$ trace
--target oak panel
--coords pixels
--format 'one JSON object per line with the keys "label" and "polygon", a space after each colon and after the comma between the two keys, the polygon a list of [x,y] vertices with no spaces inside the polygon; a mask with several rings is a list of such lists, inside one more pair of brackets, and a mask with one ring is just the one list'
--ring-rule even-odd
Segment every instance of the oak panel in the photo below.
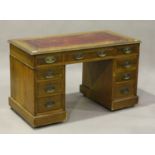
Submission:
{"label": "oak panel", "polygon": [[30,112],[30,113],[35,114],[35,101],[34,96],[35,92],[34,77],[34,71],[30,68],[22,63],[16,59],[14,57],[10,56],[10,60],[11,76],[11,97],[19,103],[26,109]]}

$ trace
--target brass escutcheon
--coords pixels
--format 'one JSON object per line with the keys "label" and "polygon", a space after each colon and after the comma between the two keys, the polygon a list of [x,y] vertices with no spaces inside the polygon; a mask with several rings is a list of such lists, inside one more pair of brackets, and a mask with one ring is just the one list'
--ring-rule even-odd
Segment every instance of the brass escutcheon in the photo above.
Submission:
{"label": "brass escutcheon", "polygon": [[55,103],[54,101],[48,101],[44,104],[46,108],[52,108]]}
{"label": "brass escutcheon", "polygon": [[123,66],[123,67],[128,68],[132,67],[131,66],[131,62],[127,60],[128,61],[124,61]]}
{"label": "brass escutcheon", "polygon": [[45,57],[45,61],[48,65],[49,64],[56,62],[56,57],[54,56],[49,56]]}
{"label": "brass escutcheon", "polygon": [[53,78],[54,74],[52,70],[48,70],[45,74],[45,78],[48,79]]}
{"label": "brass escutcheon", "polygon": [[133,50],[129,47],[125,47],[127,48],[123,48],[123,53],[126,54],[130,54],[132,51]]}
{"label": "brass escutcheon", "polygon": [[99,57],[104,57],[108,54],[104,51],[98,51],[97,54]]}
{"label": "brass escutcheon", "polygon": [[120,92],[125,95],[129,94],[129,88],[125,87],[121,89]]}
{"label": "brass escutcheon", "polygon": [[49,85],[45,87],[46,94],[47,93],[53,93],[55,90],[55,86],[51,85]]}
{"label": "brass escutcheon", "polygon": [[127,80],[131,79],[131,75],[128,73],[124,73],[122,77],[123,80]]}
{"label": "brass escutcheon", "polygon": [[82,60],[84,58],[84,54],[82,53],[79,53],[75,54],[75,59],[78,60]]}

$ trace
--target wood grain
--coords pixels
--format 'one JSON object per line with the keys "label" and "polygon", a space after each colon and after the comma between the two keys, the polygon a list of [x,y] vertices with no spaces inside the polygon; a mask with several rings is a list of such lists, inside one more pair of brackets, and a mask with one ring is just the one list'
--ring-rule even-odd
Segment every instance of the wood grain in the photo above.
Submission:
{"label": "wood grain", "polygon": [[27,110],[32,114],[35,114],[35,103],[34,105],[35,101],[34,96],[35,92],[34,85],[34,74],[33,70],[22,63],[14,58],[15,57],[10,56],[10,60],[11,76],[11,97],[18,102]]}
{"label": "wood grain", "polygon": [[[52,45],[51,42],[51,38],[41,38],[38,40],[33,39],[27,45],[19,40],[12,40],[10,46],[10,61],[11,91],[11,95],[9,98],[9,103],[12,109],[14,110],[22,117],[33,127],[37,127],[60,122],[66,121],[65,94],[65,72],[66,74],[65,66],[68,64],[79,63],[83,63],[83,68],[82,83],[80,86],[80,91],[87,97],[102,105],[104,107],[112,111],[134,106],[138,101],[137,90],[139,55],[139,41],[110,32],[106,32],[108,36],[101,37],[101,32],[97,33],[95,32],[93,37],[91,38],[92,33],[86,33],[71,36],[72,40],[64,39],[69,36],[60,36],[58,41],[57,36],[52,38]],[[123,38],[125,40],[118,42],[119,38]],[[54,48],[54,43],[59,47]],[[74,46],[73,43],[77,45],[77,41],[79,45]],[[93,42],[92,45],[88,43]],[[62,46],[59,46],[61,42]],[[54,41],[53,38],[57,40]],[[39,50],[37,49],[39,45]]]}
{"label": "wood grain", "polygon": [[[94,100],[98,102],[106,107],[110,107],[111,106],[112,98],[112,90],[113,68],[113,62],[114,61],[110,60],[94,62],[84,63],[83,66],[83,79],[82,84],[80,89],[82,93],[84,93],[85,96],[89,97]],[[90,92],[91,93],[87,95],[87,89]]]}

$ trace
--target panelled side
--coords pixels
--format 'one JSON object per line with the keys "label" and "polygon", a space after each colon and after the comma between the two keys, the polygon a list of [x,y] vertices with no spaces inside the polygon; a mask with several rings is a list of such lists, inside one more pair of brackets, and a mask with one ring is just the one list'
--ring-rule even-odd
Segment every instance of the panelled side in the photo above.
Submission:
{"label": "panelled side", "polygon": [[[19,50],[14,47],[11,46],[10,51],[10,68],[11,92],[11,97],[10,99],[15,101],[17,104],[23,108],[28,112],[34,115],[35,113],[35,107],[34,102],[35,104],[35,100],[34,93],[35,95],[34,84],[34,70],[32,69],[33,65],[33,58],[29,59],[29,56],[25,55],[26,54],[19,51]],[[31,67],[28,66],[30,65]]]}

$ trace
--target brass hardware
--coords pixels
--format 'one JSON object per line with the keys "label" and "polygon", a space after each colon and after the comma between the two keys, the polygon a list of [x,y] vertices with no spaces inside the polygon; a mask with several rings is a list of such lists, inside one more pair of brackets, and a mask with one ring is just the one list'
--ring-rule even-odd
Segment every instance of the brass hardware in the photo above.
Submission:
{"label": "brass hardware", "polygon": [[56,57],[54,56],[47,56],[46,58],[45,56],[45,61],[47,64],[51,64],[55,62],[56,62]]}
{"label": "brass hardware", "polygon": [[120,92],[125,95],[129,94],[129,88],[125,87],[121,89]]}
{"label": "brass hardware", "polygon": [[131,75],[128,73],[124,73],[126,74],[123,74],[122,78],[123,80],[127,80],[131,79]]}
{"label": "brass hardware", "polygon": [[75,59],[78,60],[82,60],[84,58],[84,54],[82,53],[79,53],[75,54]]}
{"label": "brass hardware", "polygon": [[98,51],[97,53],[99,57],[105,57],[107,55],[105,51]]}
{"label": "brass hardware", "polygon": [[132,51],[133,50],[129,47],[125,47],[127,48],[123,48],[123,53],[126,54],[130,54]]}
{"label": "brass hardware", "polygon": [[53,78],[54,74],[50,69],[49,72],[48,70],[46,74],[45,72],[45,78],[48,79]]}
{"label": "brass hardware", "polygon": [[123,67],[128,68],[132,67],[131,66],[131,62],[130,61],[126,61],[123,63]]}
{"label": "brass hardware", "polygon": [[55,90],[55,86],[51,85],[48,85],[48,87],[47,85],[45,89],[46,93],[53,93]]}
{"label": "brass hardware", "polygon": [[55,103],[54,101],[48,101],[44,104],[46,108],[52,108]]}

